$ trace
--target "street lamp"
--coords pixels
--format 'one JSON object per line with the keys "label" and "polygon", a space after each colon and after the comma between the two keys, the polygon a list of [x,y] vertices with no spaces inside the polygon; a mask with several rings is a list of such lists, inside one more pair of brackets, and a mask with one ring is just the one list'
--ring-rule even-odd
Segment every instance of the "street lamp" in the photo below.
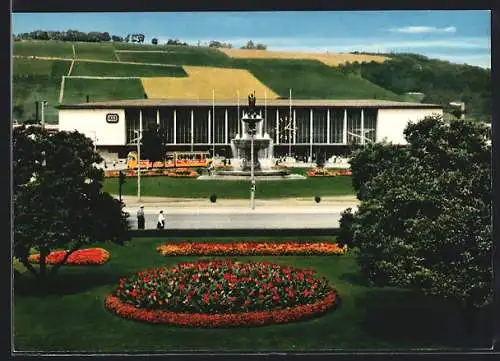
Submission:
{"label": "street lamp", "polygon": [[41,121],[42,129],[45,129],[45,125],[44,112],[44,108],[47,106],[48,102],[44,100],[41,103]]}
{"label": "street lamp", "polygon": [[140,153],[140,144],[142,140],[142,131],[140,130],[134,130],[134,133],[138,135],[136,139],[137,149],[137,194],[138,200],[140,203],[141,197],[141,182],[140,184],[141,178],[141,173],[140,158],[141,160]]}

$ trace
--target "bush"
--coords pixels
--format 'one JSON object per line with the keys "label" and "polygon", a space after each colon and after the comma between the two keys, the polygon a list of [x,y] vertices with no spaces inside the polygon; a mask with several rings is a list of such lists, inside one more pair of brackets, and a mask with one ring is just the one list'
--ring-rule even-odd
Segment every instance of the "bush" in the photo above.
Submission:
{"label": "bush", "polygon": [[340,231],[337,240],[340,245],[343,246],[347,245],[350,249],[354,244],[354,233],[353,229],[354,215],[351,208],[347,208],[346,210],[341,213],[341,218],[339,222],[340,226]]}
{"label": "bush", "polygon": [[217,195],[213,193],[213,194],[210,195],[210,201],[213,203],[215,203],[217,199]]}
{"label": "bush", "polygon": [[318,195],[316,195],[315,198],[314,197],[316,203],[320,203],[321,199],[322,198]]}

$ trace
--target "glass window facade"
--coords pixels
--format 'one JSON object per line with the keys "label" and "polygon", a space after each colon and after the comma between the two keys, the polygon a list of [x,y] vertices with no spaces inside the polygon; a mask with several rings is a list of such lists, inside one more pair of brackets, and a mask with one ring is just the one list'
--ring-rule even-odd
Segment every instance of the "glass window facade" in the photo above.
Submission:
{"label": "glass window facade", "polygon": [[343,131],[344,126],[343,122],[344,118],[344,108],[330,108],[330,144],[343,144]]}
{"label": "glass window facade", "polygon": [[316,108],[313,111],[313,143],[327,143],[327,113],[326,109]]}
{"label": "glass window facade", "polygon": [[361,137],[360,139],[361,131],[361,108],[354,108],[352,109],[347,109],[347,140],[348,144],[361,144]]}
{"label": "glass window facade", "polygon": [[126,131],[126,140],[127,144],[131,144],[135,143],[134,138],[138,137],[136,136],[138,135],[134,133],[134,131],[139,130],[139,110],[137,109],[125,109]]}
{"label": "glass window facade", "polygon": [[310,143],[310,110],[307,108],[296,108],[295,111],[296,126],[297,130],[296,135],[296,143],[303,144]]}
{"label": "glass window facade", "polygon": [[194,108],[194,137],[193,142],[197,144],[202,143],[208,143],[208,111],[204,108]]}
{"label": "glass window facade", "polygon": [[174,138],[173,133],[174,129],[173,124],[173,109],[171,108],[163,108],[161,109],[160,110],[160,127],[165,130],[165,140],[167,144],[173,144]]}
{"label": "glass window facade", "polygon": [[177,108],[176,127],[176,138],[177,144],[191,144],[191,109],[185,108]]}
{"label": "glass window facade", "polygon": [[233,107],[235,108],[227,108],[228,114],[228,141],[230,142],[236,135],[238,131],[238,124],[239,120],[237,116],[238,116],[237,107]]}
{"label": "glass window facade", "polygon": [[[217,144],[225,144],[225,108],[219,107],[215,107],[215,122],[213,125],[212,131],[214,132],[213,139],[216,145]],[[212,110],[209,111],[212,112]]]}
{"label": "glass window facade", "polygon": [[364,109],[364,129],[365,137],[369,139],[364,141],[368,142],[375,142],[376,140],[376,128],[378,112],[378,109],[374,109],[370,108],[371,109]]}

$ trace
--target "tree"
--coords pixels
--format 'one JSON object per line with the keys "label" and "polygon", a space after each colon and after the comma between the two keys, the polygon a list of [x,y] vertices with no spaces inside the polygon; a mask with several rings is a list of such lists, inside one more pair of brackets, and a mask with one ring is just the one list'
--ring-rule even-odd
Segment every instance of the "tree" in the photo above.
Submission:
{"label": "tree", "polygon": [[[359,248],[358,260],[362,273],[371,284],[382,286],[392,286],[417,289],[427,294],[447,299],[457,305],[462,312],[468,330],[473,331],[474,319],[480,309],[491,302],[492,292],[492,279],[491,176],[490,164],[491,148],[488,144],[488,131],[486,126],[469,121],[457,120],[447,123],[439,117],[428,117],[417,123],[408,125],[404,133],[409,146],[396,148],[388,144],[369,146],[356,152],[352,160],[353,178],[358,180],[354,187],[362,191],[361,203],[352,221],[352,235],[354,245]],[[368,175],[362,175],[366,168]]]}
{"label": "tree", "polygon": [[13,114],[16,119],[21,119],[24,117],[25,111],[23,105],[19,104],[17,104],[13,106],[12,111]]}
{"label": "tree", "polygon": [[111,38],[112,41],[115,42],[122,42],[125,40],[121,37],[116,35],[112,35]]}
{"label": "tree", "polygon": [[159,128],[153,129],[148,129],[143,132],[142,138],[141,155],[144,159],[148,159],[151,163],[151,164],[157,161],[163,161],[165,157],[166,148],[164,142],[165,137],[164,134],[165,133],[164,129],[157,127]]}
{"label": "tree", "polygon": [[152,40],[152,44],[154,45],[158,45],[158,39],[157,38],[153,38]]}
{"label": "tree", "polygon": [[[49,269],[46,260],[49,253],[56,249],[68,249],[65,260],[75,251],[87,245],[109,241],[121,244],[129,239],[127,221],[122,211],[123,205],[109,194],[102,191],[104,172],[94,166],[103,160],[94,150],[92,140],[77,132],[59,132],[53,135],[38,127],[20,127],[13,130],[14,210],[14,255],[40,282],[45,283],[51,275],[55,274],[62,264],[54,265]],[[32,248],[40,253],[40,262],[38,267],[29,263],[28,258]]]}
{"label": "tree", "polygon": [[130,40],[130,34],[129,34],[125,37],[124,41],[128,43]]}

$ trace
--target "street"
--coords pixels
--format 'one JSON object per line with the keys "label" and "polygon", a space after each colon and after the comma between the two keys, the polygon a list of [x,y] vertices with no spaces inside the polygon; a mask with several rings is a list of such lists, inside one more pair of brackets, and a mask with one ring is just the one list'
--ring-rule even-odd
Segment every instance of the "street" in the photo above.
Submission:
{"label": "street", "polygon": [[[339,226],[340,213],[347,207],[337,207],[329,209],[314,209],[313,207],[305,209],[303,208],[277,208],[254,210],[238,208],[212,209],[184,209],[170,210],[166,212],[166,229],[280,229],[335,228]],[[145,210],[145,229],[156,229],[158,210]],[[136,213],[130,209],[130,224],[132,229],[137,229],[137,220]]]}

